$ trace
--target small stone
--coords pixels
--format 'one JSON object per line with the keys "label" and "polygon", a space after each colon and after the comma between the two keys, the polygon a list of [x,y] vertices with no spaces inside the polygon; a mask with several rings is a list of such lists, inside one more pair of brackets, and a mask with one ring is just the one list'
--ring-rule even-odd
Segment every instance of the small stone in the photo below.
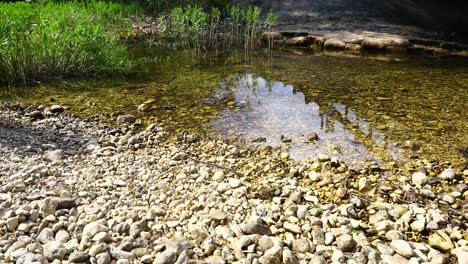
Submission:
{"label": "small stone", "polygon": [[135,257],[135,255],[133,253],[118,249],[119,248],[115,248],[111,247],[109,251],[110,255],[115,259],[134,259]]}
{"label": "small stone", "polygon": [[296,234],[301,234],[302,232],[301,228],[298,225],[287,222],[286,221],[283,225],[283,228],[286,230]]}
{"label": "small stone", "polygon": [[441,179],[446,180],[453,180],[455,177],[455,173],[453,169],[449,168],[450,169],[445,169],[439,176]]}
{"label": "small stone", "polygon": [[284,264],[299,264],[299,262],[295,256],[292,253],[289,249],[284,249],[283,252],[282,260]]}
{"label": "small stone", "polygon": [[153,262],[153,257],[150,255],[145,255],[143,256],[142,256],[140,260],[141,260],[142,263],[149,264]]}
{"label": "small stone", "polygon": [[306,238],[302,238],[293,241],[293,245],[292,246],[293,252],[300,253],[305,253],[310,251],[310,249],[311,249],[309,240]]}
{"label": "small stone", "polygon": [[231,188],[234,189],[239,188],[242,184],[240,180],[234,178],[230,178],[232,179],[229,179],[229,183],[228,183]]}
{"label": "small stone", "polygon": [[12,232],[15,231],[19,224],[19,221],[17,217],[10,217],[12,218],[8,218],[5,223],[7,227],[8,231]]}
{"label": "small stone", "polygon": [[121,115],[117,117],[117,122],[120,123],[127,123],[131,124],[136,122],[136,118],[132,115],[131,114],[127,114],[125,115]]}
{"label": "small stone", "polygon": [[68,257],[69,262],[74,263],[85,263],[89,260],[90,256],[87,253],[83,252],[72,252],[74,253],[70,254],[69,259]]}
{"label": "small stone", "polygon": [[458,261],[458,263],[468,263],[468,247],[466,246],[462,247],[460,247],[451,250],[451,254],[455,255],[457,257]]}
{"label": "small stone", "polygon": [[50,241],[43,246],[43,253],[46,258],[50,261],[56,260],[56,259],[60,260],[64,259],[65,255],[66,255],[67,251],[63,244],[63,243],[56,241]]}
{"label": "small stone", "polygon": [[344,252],[349,252],[353,250],[357,244],[356,242],[351,235],[347,234],[343,234],[336,239],[338,249]]}
{"label": "small stone", "polygon": [[165,250],[164,252],[157,254],[153,262],[153,264],[170,264],[174,263],[177,259],[176,253],[172,251],[168,250]]}
{"label": "small stone", "polygon": [[359,180],[358,185],[359,191],[366,191],[370,189],[371,185],[369,181],[366,177],[361,177]]}
{"label": "small stone", "polygon": [[248,222],[248,223],[240,225],[240,227],[243,233],[248,234],[253,234],[268,235],[272,235],[272,233],[269,227],[265,225],[259,223],[253,222]]}
{"label": "small stone", "polygon": [[43,159],[51,162],[59,160],[61,160],[65,159],[65,155],[63,150],[61,149],[55,149],[57,150],[50,151],[46,153],[43,157]]}
{"label": "small stone", "polygon": [[396,252],[402,256],[409,258],[413,256],[413,250],[411,246],[407,241],[403,240],[393,240],[390,244],[391,248]]}
{"label": "small stone", "polygon": [[321,255],[315,254],[310,257],[310,261],[307,263],[320,264],[327,264],[327,263],[326,259]]}
{"label": "small stone", "polygon": [[444,195],[442,199],[444,201],[448,203],[449,204],[453,204],[455,203],[455,199],[449,195]]}
{"label": "small stone", "polygon": [[391,230],[386,233],[386,237],[389,241],[398,240],[406,240],[406,235],[404,235],[401,231],[395,230]]}
{"label": "small stone", "polygon": [[423,186],[427,180],[427,177],[425,173],[421,172],[415,172],[412,176],[412,183],[417,186]]}
{"label": "small stone", "polygon": [[60,105],[54,105],[49,108],[50,112],[55,114],[56,113],[60,113],[64,112],[64,108]]}
{"label": "small stone", "polygon": [[167,241],[165,245],[166,246],[166,250],[169,250],[176,253],[177,255],[181,253],[181,252],[185,250],[192,249],[194,246],[192,242],[183,237],[176,237]]}
{"label": "small stone", "polygon": [[97,255],[96,254],[96,259],[98,264],[110,264],[111,262],[111,257],[109,253],[105,252],[104,252],[102,253],[101,253]]}
{"label": "small stone", "polygon": [[423,215],[417,215],[417,220],[410,224],[412,230],[417,232],[421,232],[425,230],[426,219],[425,218]]}
{"label": "small stone", "polygon": [[55,240],[60,242],[65,243],[69,241],[70,240],[70,236],[67,231],[66,231],[62,229],[58,231],[55,236]]}
{"label": "small stone", "polygon": [[28,264],[32,263],[41,264],[47,264],[48,262],[43,255],[35,254],[29,252],[27,253],[22,255],[17,259],[16,264]]}
{"label": "small stone", "polygon": [[428,241],[429,241],[429,245],[436,249],[440,250],[444,252],[449,252],[455,247],[452,241],[448,235],[443,231],[438,231],[430,235]]}
{"label": "small stone", "polygon": [[318,161],[323,162],[329,161],[331,160],[330,157],[324,154],[318,154],[317,157]]}
{"label": "small stone", "polygon": [[209,215],[212,220],[221,221],[226,219],[226,214],[221,210],[217,209],[213,209],[212,211],[211,209]]}
{"label": "small stone", "polygon": [[93,222],[86,225],[83,230],[83,234],[84,236],[93,237],[98,233],[103,232],[107,232],[107,227],[101,224],[96,222]]}
{"label": "small stone", "polygon": [[319,140],[319,138],[317,134],[316,133],[313,133],[309,134],[308,138],[309,142],[312,142],[313,143]]}
{"label": "small stone", "polygon": [[274,246],[273,240],[268,236],[267,235],[263,235],[259,240],[258,245],[259,249],[263,252],[267,251],[269,249]]}

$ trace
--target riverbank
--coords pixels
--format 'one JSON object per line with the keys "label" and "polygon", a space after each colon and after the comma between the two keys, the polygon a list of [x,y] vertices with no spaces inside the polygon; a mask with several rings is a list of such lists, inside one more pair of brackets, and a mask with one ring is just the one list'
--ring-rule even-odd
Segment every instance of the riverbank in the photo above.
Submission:
{"label": "riverbank", "polygon": [[265,147],[258,149],[248,149],[238,143],[216,138],[201,138],[188,134],[172,135],[155,124],[142,128],[132,115],[122,115],[109,124],[98,116],[82,119],[67,115],[61,106],[42,108],[4,104],[0,113],[0,152],[3,159],[0,174],[3,183],[0,190],[1,218],[0,261],[22,263],[57,261],[104,263],[130,263],[134,261],[146,263],[275,263],[297,263],[309,261],[313,263],[380,263],[457,263],[465,263],[468,253],[466,231],[467,170],[447,163],[416,160],[401,168],[372,166],[361,170],[350,169],[342,162],[319,155],[316,160],[299,162],[289,160],[287,153]]}

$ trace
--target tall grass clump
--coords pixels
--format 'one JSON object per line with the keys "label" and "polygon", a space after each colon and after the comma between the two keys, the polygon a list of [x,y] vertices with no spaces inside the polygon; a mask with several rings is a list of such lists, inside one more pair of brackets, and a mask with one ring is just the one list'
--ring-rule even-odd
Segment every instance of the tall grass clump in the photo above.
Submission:
{"label": "tall grass clump", "polygon": [[140,12],[136,7],[95,1],[89,1],[85,3],[72,2],[68,3],[46,3],[48,4],[19,2],[13,3],[0,3],[0,85],[6,85],[25,84],[57,78],[61,78],[107,74],[125,73],[131,69],[125,46],[118,41],[120,31],[131,28],[131,22],[127,20],[128,16]]}
{"label": "tall grass clump", "polygon": [[260,37],[261,33],[271,28],[277,17],[270,12],[265,20],[261,16],[261,9],[256,6],[249,6],[244,8],[239,5],[228,5],[226,9],[222,12],[219,8],[213,7],[209,10],[198,5],[185,7],[178,7],[171,10],[170,14],[160,17],[160,32],[166,44],[179,49],[199,52],[214,49],[219,49],[242,48],[245,50],[252,50],[260,46]]}

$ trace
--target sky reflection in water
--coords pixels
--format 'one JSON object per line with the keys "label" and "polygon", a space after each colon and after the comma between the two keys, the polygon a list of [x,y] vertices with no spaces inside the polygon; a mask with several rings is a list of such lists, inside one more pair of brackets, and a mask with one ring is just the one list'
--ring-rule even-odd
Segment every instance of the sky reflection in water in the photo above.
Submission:
{"label": "sky reflection in water", "polygon": [[[213,127],[226,136],[236,136],[250,141],[254,141],[265,137],[265,142],[260,144],[267,144],[275,147],[282,146],[289,151],[291,158],[301,160],[316,157],[318,153],[326,154],[352,164],[362,164],[369,161],[377,161],[385,159],[399,159],[402,155],[402,151],[391,142],[380,132],[352,110],[339,103],[329,103],[325,105],[320,105],[315,102],[307,102],[304,93],[294,91],[294,87],[280,82],[271,82],[247,73],[237,77],[233,88],[235,108],[224,110],[220,118],[214,121]],[[319,140],[316,144],[308,142],[308,136],[312,133],[317,133]],[[292,139],[291,143],[283,143],[281,136]]]}

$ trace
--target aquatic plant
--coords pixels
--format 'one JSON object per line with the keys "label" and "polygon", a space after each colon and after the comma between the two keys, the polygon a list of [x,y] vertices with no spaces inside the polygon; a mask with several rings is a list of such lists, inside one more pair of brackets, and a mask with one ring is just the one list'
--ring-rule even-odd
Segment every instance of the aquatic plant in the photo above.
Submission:
{"label": "aquatic plant", "polygon": [[221,49],[238,48],[242,48],[247,51],[252,50],[260,45],[259,41],[261,32],[271,28],[276,18],[272,12],[268,13],[266,21],[261,18],[261,9],[256,6],[250,6],[243,8],[239,5],[228,5],[223,14],[219,8],[213,7],[209,11],[198,5],[184,7],[179,7],[172,9],[169,15],[160,17],[160,32],[166,44],[174,48],[197,52],[220,48]]}
{"label": "aquatic plant", "polygon": [[67,3],[27,3],[23,2],[9,3],[0,3],[0,85],[26,84],[58,78],[107,74],[125,73],[131,69],[131,64],[127,58],[126,49],[124,45],[118,42],[119,33],[132,27],[128,16],[140,13],[139,7],[96,1],[90,1],[82,3],[77,2]]}

